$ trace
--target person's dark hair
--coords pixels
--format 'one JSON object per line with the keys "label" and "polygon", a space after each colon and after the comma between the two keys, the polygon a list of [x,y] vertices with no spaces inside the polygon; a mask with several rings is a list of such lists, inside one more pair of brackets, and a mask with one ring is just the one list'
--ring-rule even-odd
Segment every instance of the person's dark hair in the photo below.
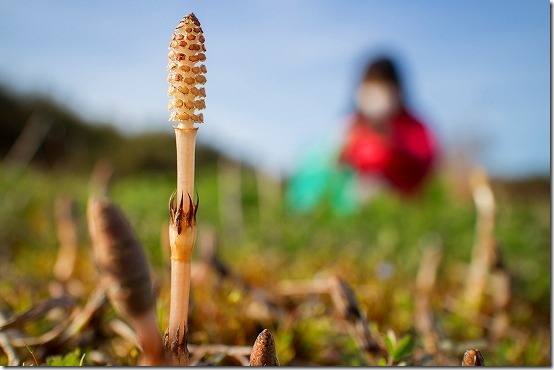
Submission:
{"label": "person's dark hair", "polygon": [[386,57],[380,57],[370,62],[364,74],[363,81],[381,81],[390,82],[394,84],[401,90],[401,83],[399,75],[397,69],[394,64],[392,60]]}

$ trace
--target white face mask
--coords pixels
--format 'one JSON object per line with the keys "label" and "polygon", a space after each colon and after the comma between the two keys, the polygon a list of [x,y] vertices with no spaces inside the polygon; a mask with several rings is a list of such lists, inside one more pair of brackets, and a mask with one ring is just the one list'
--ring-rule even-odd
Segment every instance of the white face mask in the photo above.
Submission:
{"label": "white face mask", "polygon": [[400,103],[396,91],[392,86],[388,86],[381,83],[367,82],[361,84],[357,92],[356,101],[358,108],[363,115],[370,119],[379,120],[383,120],[388,118],[399,109]]}

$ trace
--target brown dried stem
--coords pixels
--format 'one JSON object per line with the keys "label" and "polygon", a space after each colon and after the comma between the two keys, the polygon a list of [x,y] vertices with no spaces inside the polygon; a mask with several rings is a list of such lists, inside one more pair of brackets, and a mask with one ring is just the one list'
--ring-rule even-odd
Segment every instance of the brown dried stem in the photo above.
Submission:
{"label": "brown dried stem", "polygon": [[65,346],[76,347],[81,341],[81,337],[86,336],[82,333],[107,303],[107,299],[103,288],[97,286],[90,295],[83,309],[77,309],[72,312],[67,319],[49,331],[39,336],[27,336],[22,332],[10,329],[5,332],[9,337],[10,344],[15,347],[22,348],[30,346],[35,348],[35,354],[42,358],[44,353],[48,353],[52,349],[58,349]]}
{"label": "brown dried stem", "polygon": [[330,294],[334,304],[343,319],[349,324],[349,328],[352,336],[355,340],[358,346],[366,358],[368,365],[376,365],[376,356],[381,350],[379,344],[370,332],[367,320],[363,312],[360,308],[354,293],[347,283],[338,277],[332,277],[329,282]]}
{"label": "brown dried stem", "polygon": [[[21,360],[19,358],[16,351],[13,347],[9,339],[8,333],[0,332],[0,347],[7,356],[7,366],[19,366]],[[1,310],[0,313],[0,325],[4,325],[7,317]]]}
{"label": "brown dried stem", "polygon": [[90,193],[97,196],[108,196],[108,193],[112,177],[114,172],[114,168],[109,159],[105,158],[101,158],[95,163],[90,176],[89,183]]}
{"label": "brown dried stem", "polygon": [[57,227],[56,231],[60,244],[56,261],[53,269],[53,273],[59,281],[63,283],[68,281],[73,272],[77,255],[78,247],[78,230],[75,213],[75,203],[71,198],[60,196],[56,199],[55,206],[55,216]]}
{"label": "brown dried stem", "polygon": [[508,311],[508,306],[511,299],[511,277],[508,272],[502,269],[495,270],[491,277],[491,286],[493,305],[493,313],[492,320],[489,327],[490,331],[490,338],[492,341],[496,341],[506,336],[510,328],[510,319]]}
{"label": "brown dried stem", "polygon": [[11,328],[22,327],[26,323],[43,318],[51,309],[63,307],[69,311],[75,306],[75,301],[68,296],[61,296],[63,297],[53,298],[40,303],[19,314],[15,314],[8,318],[0,325],[0,332]]}
{"label": "brown dried stem", "polygon": [[427,353],[433,354],[438,351],[440,339],[435,320],[430,305],[430,296],[434,288],[436,279],[437,272],[442,256],[442,248],[438,245],[427,248],[424,252],[416,279],[415,312],[415,327],[421,333],[424,348]]}
{"label": "brown dried stem", "polygon": [[282,296],[307,295],[314,295],[329,294],[335,307],[344,321],[348,324],[348,330],[365,357],[367,364],[371,366],[377,364],[376,357],[379,354],[384,354],[384,343],[379,338],[371,333],[367,319],[360,307],[353,291],[347,283],[338,277],[333,277],[329,279],[317,279],[310,281],[294,282],[296,281],[286,281],[280,284],[277,288],[278,294]]}
{"label": "brown dried stem", "polygon": [[489,183],[487,174],[484,169],[477,168],[471,173],[470,182],[473,196],[477,212],[476,232],[471,261],[468,272],[464,295],[464,301],[467,306],[466,309],[475,314],[480,308],[490,269],[492,266],[496,255],[494,233],[495,211],[495,198]]}

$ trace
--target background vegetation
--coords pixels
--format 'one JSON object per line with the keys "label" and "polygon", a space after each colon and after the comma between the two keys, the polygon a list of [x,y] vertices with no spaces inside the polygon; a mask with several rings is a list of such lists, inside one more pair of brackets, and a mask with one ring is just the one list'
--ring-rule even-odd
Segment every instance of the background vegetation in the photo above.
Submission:
{"label": "background vegetation", "polygon": [[[260,173],[244,165],[240,167],[239,207],[232,208],[222,196],[222,170],[229,161],[207,146],[201,144],[197,156],[197,188],[200,196],[199,233],[214,230],[219,238],[221,259],[252,286],[261,287],[277,298],[282,283],[288,281],[304,282],[337,275],[351,285],[372,328],[384,338],[392,331],[399,338],[410,337],[415,347],[404,359],[408,364],[458,364],[465,349],[476,347],[481,350],[488,365],[550,365],[551,311],[550,282],[550,178],[520,181],[495,180],[492,184],[498,206],[495,235],[506,268],[512,279],[511,301],[508,307],[510,331],[496,342],[488,340],[489,328],[480,321],[466,317],[462,312],[454,312],[447,302],[461,299],[475,235],[476,211],[470,197],[455,192],[451,183],[441,172],[434,177],[420,198],[407,200],[388,193],[381,194],[354,215],[336,216],[326,204],[307,214],[296,214],[283,203],[282,193],[287,185],[272,180],[276,190],[268,203],[260,186]],[[39,97],[15,97],[3,90],[0,95],[0,157],[5,158],[31,116],[35,113],[52,124],[29,164],[6,159],[0,166],[0,285],[1,307],[20,312],[47,298],[58,246],[53,215],[55,201],[61,194],[75,199],[79,229],[79,255],[74,276],[89,292],[98,280],[92,260],[85,220],[86,200],[90,192],[90,173],[99,159],[108,159],[115,172],[108,196],[125,211],[147,251],[159,292],[158,309],[162,331],[166,328],[169,280],[167,254],[164,238],[168,216],[167,201],[174,187],[175,158],[173,136],[153,132],[126,138],[108,125],[89,125],[56,104]],[[274,335],[281,365],[364,365],[364,357],[337,317],[328,297],[309,297],[297,302],[282,299],[294,318],[281,322],[249,314],[255,306],[254,300],[229,280],[218,283],[203,282],[198,272],[192,286],[192,303],[189,339],[194,344],[251,345],[262,328],[268,328]],[[420,337],[414,327],[415,278],[424,252],[430,245],[440,245],[443,252],[436,285],[431,295],[431,307],[446,337],[442,344],[451,357],[426,360]],[[57,354],[85,364],[93,364],[87,356],[95,348],[77,348]],[[112,356],[122,364],[135,364],[137,350],[113,350]],[[49,328],[47,318],[27,326],[26,330],[37,335]],[[490,290],[479,313],[486,318],[491,314]],[[201,235],[194,258],[199,259],[203,241]],[[58,364],[62,357],[48,359],[48,364]],[[6,364],[6,357],[0,353],[0,364]],[[25,364],[32,363],[31,348]]]}

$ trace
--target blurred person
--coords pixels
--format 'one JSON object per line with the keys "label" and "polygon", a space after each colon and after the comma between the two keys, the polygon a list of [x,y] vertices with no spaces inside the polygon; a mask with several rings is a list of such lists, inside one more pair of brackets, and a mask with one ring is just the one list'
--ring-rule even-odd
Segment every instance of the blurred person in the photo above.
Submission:
{"label": "blurred person", "polygon": [[362,193],[364,184],[375,184],[384,183],[393,189],[405,195],[413,194],[422,187],[424,181],[431,171],[437,152],[436,140],[428,128],[409,111],[405,104],[401,81],[395,64],[388,58],[383,57],[372,61],[367,67],[356,94],[356,110],[349,120],[347,134],[338,159],[340,164],[352,168],[358,176]]}
{"label": "blurred person", "polygon": [[437,155],[437,146],[435,138],[426,125],[414,116],[406,106],[402,83],[396,66],[389,58],[381,57],[370,62],[367,67],[356,92],[355,110],[347,120],[347,129],[338,149],[330,150],[327,145],[312,146],[299,163],[299,167],[290,178],[287,194],[287,202],[290,208],[297,211],[309,211],[325,200],[329,201],[333,212],[340,214],[349,214],[374,195],[387,188],[405,196],[414,195],[420,190],[431,171]]}

